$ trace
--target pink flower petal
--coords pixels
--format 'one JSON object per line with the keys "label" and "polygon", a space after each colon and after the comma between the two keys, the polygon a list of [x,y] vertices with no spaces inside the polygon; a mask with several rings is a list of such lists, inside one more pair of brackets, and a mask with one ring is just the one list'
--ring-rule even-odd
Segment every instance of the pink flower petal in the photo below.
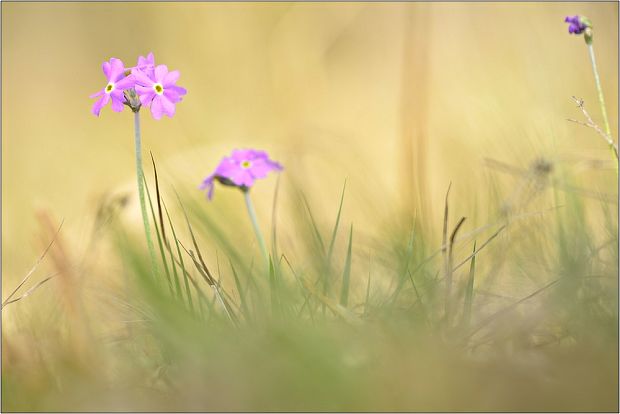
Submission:
{"label": "pink flower petal", "polygon": [[164,89],[164,91],[163,95],[169,100],[174,103],[180,102],[181,100],[181,96],[177,94],[174,90],[168,89]]}
{"label": "pink flower petal", "polygon": [[166,96],[160,96],[159,99],[161,101],[163,110],[165,114],[171,117],[175,114],[175,104],[169,100]]}
{"label": "pink flower petal", "polygon": [[127,89],[133,88],[135,85],[135,78],[131,75],[130,75],[117,81],[115,85],[116,89],[124,90]]}
{"label": "pink flower petal", "polygon": [[101,110],[108,102],[110,100],[110,96],[106,94],[104,94],[100,99],[96,101],[92,108],[92,113],[97,116],[99,116]]}
{"label": "pink flower petal", "polygon": [[90,98],[94,98],[102,95],[105,93],[104,90],[101,90],[96,93],[91,95],[90,94]]}
{"label": "pink flower petal", "polygon": [[151,103],[151,112],[154,118],[157,120],[161,119],[163,115],[163,109],[162,105],[161,98],[160,96],[156,95],[153,99]]}
{"label": "pink flower petal", "polygon": [[102,67],[103,71],[105,75],[108,80],[110,79],[110,73],[111,67],[110,63],[106,61],[107,62],[103,62]]}
{"label": "pink flower petal", "polygon": [[132,77],[133,75],[135,81],[137,85],[147,86],[151,87],[155,82],[143,71],[139,69],[132,69]]}
{"label": "pink flower petal", "polygon": [[123,105],[124,100],[124,96],[121,98],[113,93],[111,98],[112,102],[112,110],[116,112],[122,112],[124,108],[124,103]]}
{"label": "pink flower petal", "polygon": [[168,69],[166,65],[157,65],[155,69],[155,79],[158,83],[162,83],[162,82],[164,78],[168,73]]}
{"label": "pink flower petal", "polygon": [[168,88],[170,90],[174,90],[177,94],[182,95],[183,95],[187,94],[187,90],[185,88],[174,85],[173,85]]}
{"label": "pink flower petal", "polygon": [[165,88],[169,86],[173,86],[178,80],[180,76],[180,72],[177,70],[175,70],[168,73],[163,77],[162,81],[162,85]]}
{"label": "pink flower petal", "polygon": [[111,67],[109,73],[109,81],[111,81],[115,82],[119,79],[124,76],[124,72],[125,70],[123,62],[119,59],[115,58],[111,58],[110,61],[110,65]]}

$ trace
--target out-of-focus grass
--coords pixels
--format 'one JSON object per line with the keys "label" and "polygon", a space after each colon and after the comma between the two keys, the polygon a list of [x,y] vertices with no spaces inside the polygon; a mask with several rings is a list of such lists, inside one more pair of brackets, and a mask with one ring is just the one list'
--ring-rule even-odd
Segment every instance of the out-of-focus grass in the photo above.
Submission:
{"label": "out-of-focus grass", "polygon": [[[58,214],[66,221],[38,272],[55,276],[26,298],[3,309],[2,409],[6,411],[147,410],[331,410],[363,411],[408,410],[614,411],[618,409],[617,180],[607,149],[593,132],[564,120],[579,115],[569,96],[580,95],[594,114],[596,100],[582,39],[567,37],[562,16],[583,12],[596,23],[596,46],[611,114],[616,113],[617,4],[564,4],[184,4],[3,5],[3,291],[11,291],[36,256],[27,239],[40,236],[42,249],[56,233]],[[182,71],[181,82],[190,92],[172,120],[144,120],[144,138],[157,160],[159,192],[150,171],[147,179],[165,261],[153,275],[145,252],[131,174],[130,118],[106,111],[99,120],[91,117],[85,97],[100,86],[99,62],[113,55],[129,60],[152,49],[158,60]],[[274,204],[275,179],[260,181],[252,191],[265,236],[275,234],[270,268],[262,262],[238,190],[217,187],[214,201],[208,204],[195,186],[230,148],[248,145],[264,148],[285,165]],[[451,181],[447,219],[444,231],[444,196]],[[32,220],[34,205],[47,207],[37,218]]]}

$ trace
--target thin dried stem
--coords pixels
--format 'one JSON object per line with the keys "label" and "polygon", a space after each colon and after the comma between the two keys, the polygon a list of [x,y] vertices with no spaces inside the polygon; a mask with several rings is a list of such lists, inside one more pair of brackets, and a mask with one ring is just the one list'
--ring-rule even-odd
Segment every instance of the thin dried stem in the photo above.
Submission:
{"label": "thin dried stem", "polygon": [[581,125],[594,129],[605,141],[610,147],[617,161],[618,159],[618,147],[614,142],[611,136],[607,133],[599,126],[595,123],[585,108],[583,99],[572,96],[573,100],[577,103],[577,106],[582,112],[587,121],[585,122],[569,118],[568,121],[574,122]]}

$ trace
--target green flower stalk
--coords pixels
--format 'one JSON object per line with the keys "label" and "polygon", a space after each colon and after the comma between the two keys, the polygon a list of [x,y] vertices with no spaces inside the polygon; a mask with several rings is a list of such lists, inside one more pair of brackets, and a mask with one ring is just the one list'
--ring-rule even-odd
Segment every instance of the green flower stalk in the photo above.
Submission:
{"label": "green flower stalk", "polygon": [[142,165],[141,131],[140,127],[139,108],[134,111],[135,148],[136,168],[137,177],[138,192],[145,234],[153,271],[156,269],[156,260],[154,244],[151,236],[149,220],[147,213],[144,190],[144,175]]}
{"label": "green flower stalk", "polygon": [[244,190],[244,197],[248,214],[252,223],[255,234],[262,254],[264,258],[266,263],[269,264],[269,254],[268,254],[264,238],[260,229],[256,215],[250,195],[248,190]]}
{"label": "green flower stalk", "polygon": [[607,136],[612,154],[616,161],[616,170],[618,165],[618,155],[612,136],[604,98],[603,91],[597,66],[593,45],[593,27],[591,22],[587,17],[577,15],[573,16],[567,16],[564,21],[569,24],[568,32],[577,35],[583,34],[586,45],[587,45],[589,57],[593,72],[597,91],[599,104],[603,118],[604,130]]}

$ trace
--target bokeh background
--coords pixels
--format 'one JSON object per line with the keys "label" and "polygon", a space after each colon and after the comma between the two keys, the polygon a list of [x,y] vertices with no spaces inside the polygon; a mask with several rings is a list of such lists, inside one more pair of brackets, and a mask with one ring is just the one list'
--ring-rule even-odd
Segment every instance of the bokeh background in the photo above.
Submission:
{"label": "bokeh background", "polygon": [[[600,120],[592,74],[583,37],[568,36],[564,15],[587,14],[595,25],[595,48],[613,130],[617,132],[618,3],[562,3],[156,3],[2,3],[2,283],[5,290],[23,276],[41,250],[39,211],[65,221],[63,234],[79,251],[90,238],[96,208],[104,197],[119,190],[135,191],[132,113],[114,113],[107,107],[98,118],[92,115],[90,95],[105,85],[100,63],[114,56],[133,66],[138,55],[154,52],[157,62],[182,71],[179,84],[189,89],[174,118],[157,121],[142,113],[144,152],[152,151],[159,163],[163,182],[194,190],[222,157],[234,148],[250,146],[267,150],[286,167],[285,181],[295,179],[310,195],[315,209],[334,215],[343,180],[348,179],[346,211],[350,220],[369,232],[403,207],[413,210],[427,222],[441,225],[443,196],[450,180],[455,198],[470,204],[462,209],[484,208],[487,192],[482,181],[489,172],[483,161],[486,156],[525,168],[534,157],[580,156],[607,160],[609,150],[593,132],[565,120],[581,117],[570,96],[581,96],[595,119]],[[269,179],[254,190],[260,216],[267,216],[275,179]],[[212,208],[238,198],[237,192],[218,188]],[[608,185],[594,190],[613,191],[613,178],[590,181],[591,186]],[[243,226],[243,237],[252,237],[249,226]]]}

